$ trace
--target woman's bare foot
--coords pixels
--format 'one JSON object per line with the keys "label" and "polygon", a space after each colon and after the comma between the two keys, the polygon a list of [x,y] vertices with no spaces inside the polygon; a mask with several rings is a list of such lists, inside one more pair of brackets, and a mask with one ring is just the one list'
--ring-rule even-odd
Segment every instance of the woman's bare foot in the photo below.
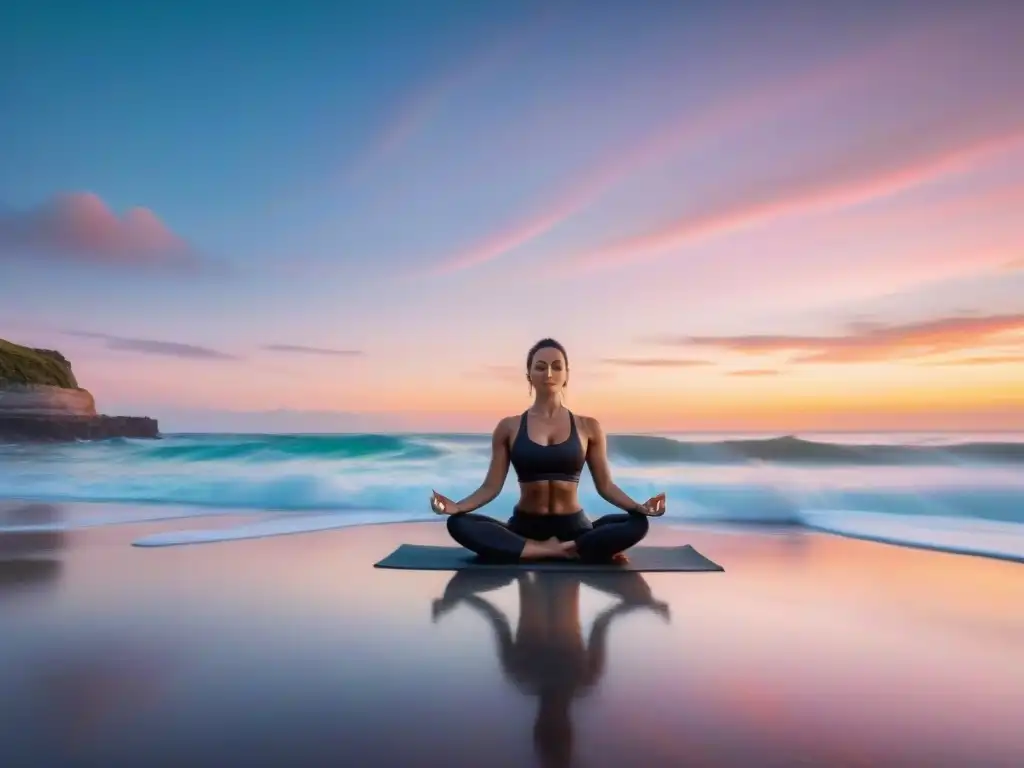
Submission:
{"label": "woman's bare foot", "polygon": [[623,552],[619,552],[612,556],[611,562],[615,564],[624,565],[629,563],[629,557]]}
{"label": "woman's bare foot", "polygon": [[575,559],[577,556],[575,542],[562,542],[554,536],[543,543],[551,547],[551,557],[558,559]]}
{"label": "woman's bare foot", "polygon": [[527,540],[526,544],[520,555],[520,560],[555,559],[564,559],[566,556],[563,550],[563,544],[555,537],[543,541]]}
{"label": "woman's bare foot", "polygon": [[570,559],[579,559],[579,555],[576,543],[575,541],[569,541],[567,542],[560,542],[560,548],[565,558]]}

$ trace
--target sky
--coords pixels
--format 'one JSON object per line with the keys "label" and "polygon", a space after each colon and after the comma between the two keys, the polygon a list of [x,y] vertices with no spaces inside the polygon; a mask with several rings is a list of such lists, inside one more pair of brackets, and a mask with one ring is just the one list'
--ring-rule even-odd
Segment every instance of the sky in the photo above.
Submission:
{"label": "sky", "polygon": [[616,431],[1024,430],[1024,45],[1024,5],[1005,2],[689,2],[302,2],[248,4],[245,14],[225,3],[122,4],[13,0],[0,11],[0,338],[63,352],[103,413],[156,415],[164,430],[490,430],[499,418],[527,409],[526,351],[538,338],[554,336],[570,351],[567,405]]}

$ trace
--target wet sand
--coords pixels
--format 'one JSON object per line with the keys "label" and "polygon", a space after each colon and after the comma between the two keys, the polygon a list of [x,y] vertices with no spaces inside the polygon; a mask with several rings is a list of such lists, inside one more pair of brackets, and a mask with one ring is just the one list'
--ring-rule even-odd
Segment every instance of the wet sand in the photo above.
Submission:
{"label": "wet sand", "polygon": [[813,533],[685,530],[654,523],[649,543],[691,544],[726,568],[724,573],[509,576],[378,570],[371,565],[401,543],[448,543],[438,523],[375,526],[253,540],[156,549],[130,547],[138,536],[200,524],[194,520],[95,528],[71,533],[0,534],[0,765],[123,766],[385,766],[854,765],[1024,766],[1024,565],[900,548]]}

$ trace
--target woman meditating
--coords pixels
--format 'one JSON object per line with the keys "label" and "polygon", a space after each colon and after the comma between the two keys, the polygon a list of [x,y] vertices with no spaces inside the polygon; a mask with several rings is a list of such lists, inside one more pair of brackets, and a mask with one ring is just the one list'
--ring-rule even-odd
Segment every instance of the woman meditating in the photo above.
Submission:
{"label": "woman meditating", "polygon": [[[486,560],[507,562],[548,559],[580,559],[590,562],[625,561],[624,551],[641,541],[648,532],[648,517],[663,515],[667,504],[664,492],[641,504],[634,501],[612,482],[605,434],[596,419],[571,413],[562,403],[562,394],[568,383],[568,357],[562,345],[550,338],[539,341],[528,353],[526,375],[535,398],[533,406],[521,415],[503,418],[493,431],[491,463],[481,488],[457,502],[434,490],[430,504],[436,514],[450,515],[446,526],[453,539]],[[621,514],[610,514],[591,521],[578,503],[578,481],[584,465],[588,465],[598,493],[608,502],[625,511]],[[505,523],[474,512],[495,499],[503,487],[510,465],[516,470],[521,493],[511,518]]]}

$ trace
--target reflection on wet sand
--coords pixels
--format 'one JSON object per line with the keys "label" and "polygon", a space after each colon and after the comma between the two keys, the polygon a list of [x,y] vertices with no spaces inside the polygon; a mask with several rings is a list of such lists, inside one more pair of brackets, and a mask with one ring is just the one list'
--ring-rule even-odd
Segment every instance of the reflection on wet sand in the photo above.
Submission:
{"label": "reflection on wet sand", "polygon": [[1024,695],[1024,670],[1020,662],[1024,568],[806,533],[797,555],[790,536],[660,529],[651,535],[655,545],[691,543],[729,568],[721,578],[659,574],[414,573],[373,569],[373,563],[404,542],[444,544],[448,533],[435,523],[355,528],[337,532],[155,550],[131,547],[131,541],[178,526],[173,522],[76,530],[58,553],[64,569],[55,588],[0,592],[0,765],[139,766],[417,766],[516,768],[523,766],[781,766],[785,765],[1022,766],[1024,749],[1019,727]]}
{"label": "reflection on wet sand", "polygon": [[4,652],[14,657],[0,663],[0,677],[7,687],[6,703],[0,699],[0,712],[8,729],[0,747],[0,764],[39,765],[67,764],[106,742],[148,708],[160,705],[173,674],[168,648],[157,649],[143,640],[127,638],[104,632],[95,638],[69,637],[35,638],[32,647],[5,644]]}
{"label": "reflection on wet sand", "polygon": [[[20,683],[17,710],[3,713],[7,725],[12,727],[3,743],[3,755],[39,754],[39,750],[66,761],[105,724],[124,720],[143,703],[155,701],[156,681],[166,675],[166,660],[157,660],[145,649],[120,637],[100,637],[94,645],[77,638],[70,642],[59,634],[31,637],[28,643],[18,638],[16,630],[0,638],[6,658],[0,661],[0,672],[16,658],[22,659],[3,676],[9,684]],[[62,526],[65,517],[61,507],[47,503],[0,503],[0,600],[60,582],[68,541]]]}
{"label": "reflection on wet sand", "polygon": [[[640,609],[650,609],[669,621],[669,604],[655,599],[648,584],[640,573],[498,572],[459,571],[449,580],[442,597],[433,602],[433,618],[436,623],[460,604],[476,610],[494,630],[498,656],[504,676],[521,692],[539,698],[533,733],[535,747],[542,766],[553,768],[571,765],[573,756],[573,732],[571,710],[574,699],[587,695],[598,687],[605,669],[608,630],[615,618]],[[579,605],[581,584],[615,597],[618,601],[598,615],[585,642],[583,636]],[[513,633],[508,616],[480,594],[507,586],[517,582],[520,607],[519,625]]]}
{"label": "reflection on wet sand", "polygon": [[61,509],[56,505],[32,503],[1,503],[0,508],[0,600],[6,593],[55,583],[62,573],[62,561],[59,554],[66,546],[65,533],[59,528],[63,518]]}

